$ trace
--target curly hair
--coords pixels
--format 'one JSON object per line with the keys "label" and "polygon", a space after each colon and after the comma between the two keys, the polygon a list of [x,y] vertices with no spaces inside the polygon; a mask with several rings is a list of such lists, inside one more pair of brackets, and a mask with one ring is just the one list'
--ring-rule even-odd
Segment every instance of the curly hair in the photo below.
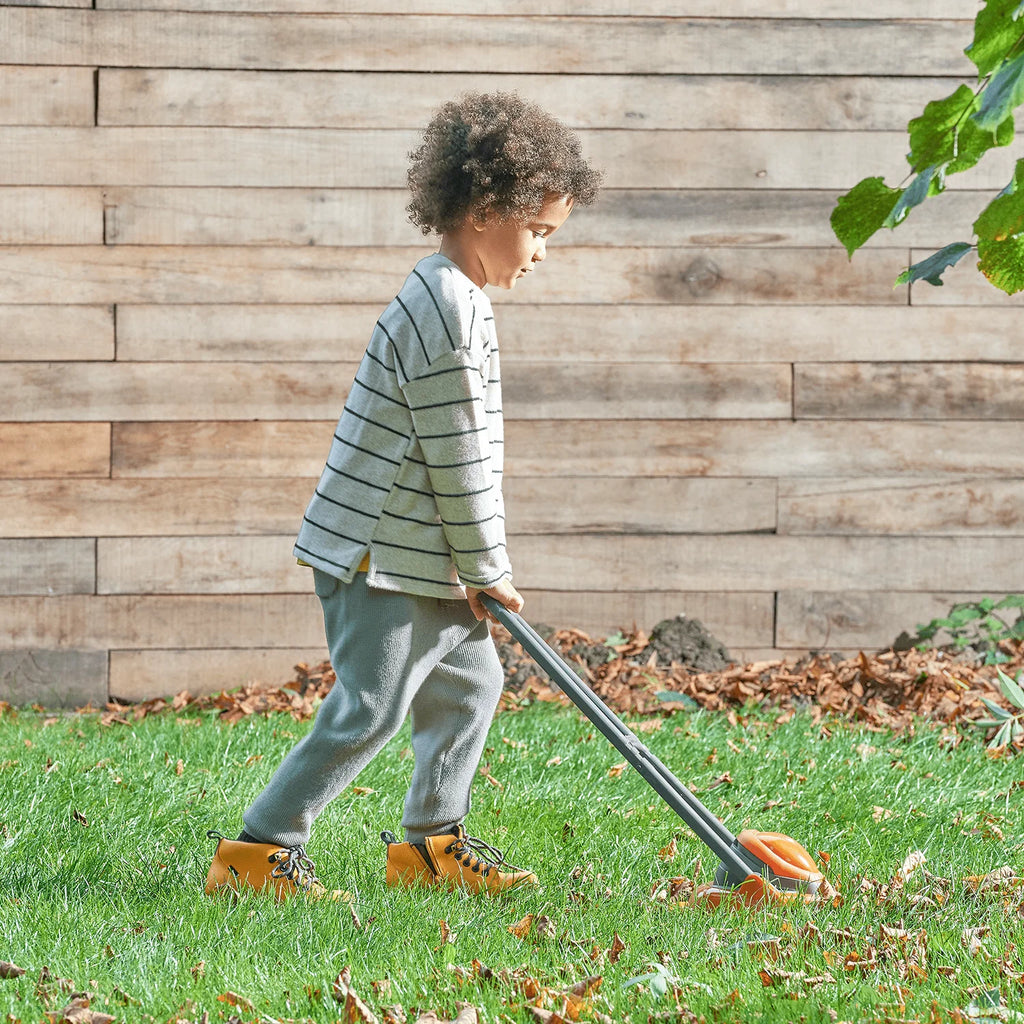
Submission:
{"label": "curly hair", "polygon": [[408,181],[412,199],[408,207],[409,219],[425,233],[444,233],[460,226],[469,215],[483,216],[486,211],[504,220],[533,215],[552,194],[570,196],[576,204],[588,205],[595,200],[602,176],[585,162],[577,135],[537,105],[509,92],[488,93],[469,93],[442,106],[427,125],[421,146],[410,154]]}

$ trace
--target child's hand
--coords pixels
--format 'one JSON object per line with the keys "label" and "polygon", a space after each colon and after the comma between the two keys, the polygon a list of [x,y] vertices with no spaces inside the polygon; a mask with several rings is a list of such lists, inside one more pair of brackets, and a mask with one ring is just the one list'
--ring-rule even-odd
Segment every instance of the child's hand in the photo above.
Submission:
{"label": "child's hand", "polygon": [[466,587],[467,597],[471,611],[478,620],[489,619],[493,622],[498,623],[494,615],[487,611],[478,596],[482,592],[492,597],[512,612],[518,613],[523,609],[524,599],[506,576],[492,587],[482,590]]}

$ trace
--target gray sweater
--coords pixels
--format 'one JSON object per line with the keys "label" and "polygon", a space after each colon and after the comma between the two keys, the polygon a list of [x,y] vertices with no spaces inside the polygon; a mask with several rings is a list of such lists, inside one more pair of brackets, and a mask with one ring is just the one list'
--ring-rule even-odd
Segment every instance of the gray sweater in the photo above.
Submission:
{"label": "gray sweater", "polygon": [[489,298],[447,258],[435,252],[418,263],[376,325],[345,404],[320,481],[306,511],[294,550],[298,559],[350,583],[365,553],[370,552],[369,586],[442,599],[464,596],[464,585],[484,589],[512,573],[506,550],[502,493],[503,433],[498,348]]}

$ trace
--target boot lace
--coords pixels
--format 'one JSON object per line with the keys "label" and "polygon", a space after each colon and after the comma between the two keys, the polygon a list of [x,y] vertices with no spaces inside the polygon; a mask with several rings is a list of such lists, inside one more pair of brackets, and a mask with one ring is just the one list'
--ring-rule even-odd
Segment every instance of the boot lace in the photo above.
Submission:
{"label": "boot lace", "polygon": [[456,860],[473,871],[481,873],[486,877],[492,869],[499,870],[503,867],[510,872],[516,872],[524,870],[506,861],[504,852],[479,839],[460,832],[444,850],[444,854],[453,854]]}
{"label": "boot lace", "polygon": [[268,862],[275,865],[270,873],[271,877],[284,877],[301,889],[310,890],[320,884],[315,872],[315,865],[306,853],[303,846],[299,845],[276,851],[268,857]]}

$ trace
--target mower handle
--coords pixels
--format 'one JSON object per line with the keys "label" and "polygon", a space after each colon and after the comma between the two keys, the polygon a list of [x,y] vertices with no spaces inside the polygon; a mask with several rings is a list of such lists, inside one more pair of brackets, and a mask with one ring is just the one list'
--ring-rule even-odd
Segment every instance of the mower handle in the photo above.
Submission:
{"label": "mower handle", "polygon": [[720,859],[730,875],[744,878],[751,874],[751,865],[738,854],[736,837],[638,738],[580,678],[520,615],[511,611],[488,594],[479,593],[480,600],[551,679],[627,760],[641,776],[670,807]]}

